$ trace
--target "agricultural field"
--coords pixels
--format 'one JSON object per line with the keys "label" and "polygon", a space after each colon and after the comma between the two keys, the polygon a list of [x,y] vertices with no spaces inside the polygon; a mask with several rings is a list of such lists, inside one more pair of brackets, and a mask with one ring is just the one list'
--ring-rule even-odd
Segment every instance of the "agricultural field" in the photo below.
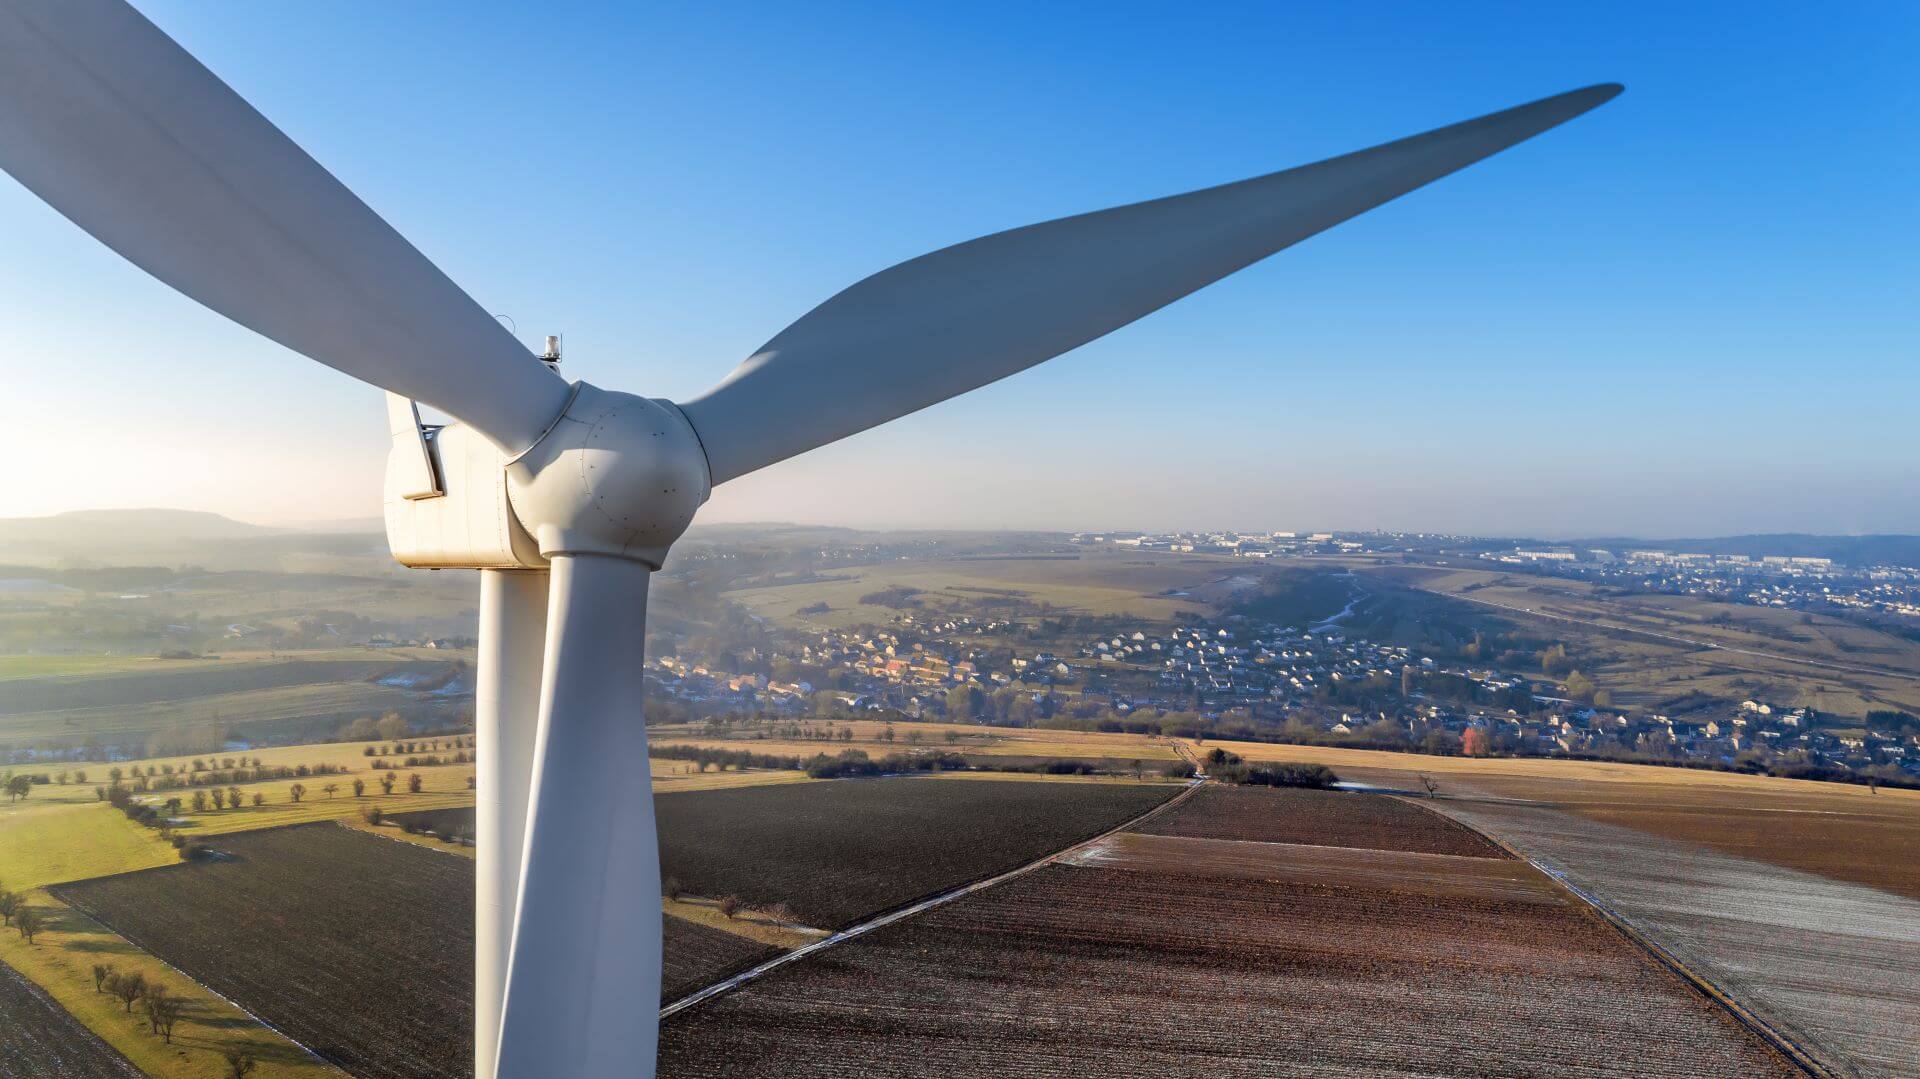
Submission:
{"label": "agricultural field", "polygon": [[663,922],[664,943],[661,1000],[664,1005],[778,954],[782,949],[735,934],[667,914]]}
{"label": "agricultural field", "polygon": [[[1785,1076],[1796,1074],[1785,1061],[1544,877],[1513,859],[1131,833],[1105,838],[1035,871],[817,954],[671,1017],[661,1033],[662,1076],[1029,1075],[1344,1075]],[[1423,826],[1391,811],[1380,820],[1390,846],[1418,847]],[[1376,795],[1339,794],[1356,812],[1368,813]]]}
{"label": "agricultural field", "polygon": [[1497,846],[1451,820],[1400,801],[1375,797],[1359,797],[1339,791],[1209,785],[1185,802],[1139,827],[1138,831],[1167,836],[1415,852],[1485,858],[1507,857]]}
{"label": "agricultural field", "polygon": [[1561,640],[1581,658],[1580,666],[1623,705],[1656,710],[1683,710],[1686,700],[1758,698],[1833,714],[1860,716],[1873,709],[1920,711],[1920,643],[1831,614],[1717,602],[1693,596],[1613,595],[1589,582],[1472,569],[1390,567],[1366,574],[1367,586],[1379,596],[1374,607],[1345,624],[1359,633],[1393,640],[1422,620],[1490,621]]}
{"label": "agricultural field", "polygon": [[[996,760],[1017,762],[1052,759],[1071,759],[1103,762],[1111,768],[1126,768],[1136,759],[1152,767],[1180,759],[1171,740],[1154,737],[1033,728],[1009,728],[947,723],[890,723],[872,720],[839,720],[833,726],[851,730],[851,742],[825,742],[749,736],[713,737],[692,726],[653,728],[649,740],[658,745],[692,745],[807,758],[823,752],[833,754],[849,748],[862,750],[876,759],[891,753],[930,750],[955,753],[990,764]],[[889,727],[893,729],[895,741],[884,740]]]}
{"label": "agricultural field", "polygon": [[222,836],[216,847],[228,857],[71,884],[52,889],[56,897],[243,1007],[357,1077],[467,1075],[471,1056],[474,892],[472,862],[323,823]]}
{"label": "agricultural field", "polygon": [[[155,735],[206,726],[247,731],[254,736],[327,735],[353,719],[393,711],[421,721],[445,721],[470,704],[471,671],[450,657],[424,658],[360,649],[274,656],[244,653],[219,659],[170,660],[122,659],[106,670],[87,669],[77,673],[25,674],[7,679],[0,700],[0,738],[17,743],[58,742],[75,745],[85,741],[140,747]],[[15,670],[31,670],[30,657],[10,657]]]}
{"label": "agricultural field", "polygon": [[1242,560],[1182,557],[1161,554],[1076,551],[1028,556],[969,556],[896,562],[834,570],[797,582],[727,591],[726,598],[742,604],[759,616],[787,623],[837,627],[886,622],[901,612],[890,606],[862,602],[863,597],[898,589],[915,589],[919,601],[932,609],[969,611],[988,616],[1043,612],[1130,616],[1148,620],[1171,621],[1185,612],[1211,614],[1259,587],[1265,571]]}
{"label": "agricultural field", "polygon": [[[1435,806],[1498,837],[1582,888],[1825,1064],[1833,1074],[1878,1077],[1920,1075],[1920,900],[1575,815],[1546,805],[1505,799],[1463,797],[1437,800]],[[1911,864],[1914,848],[1883,856]],[[1851,856],[1864,860],[1874,852],[1855,846]],[[1789,816],[1774,826],[1791,831]]]}
{"label": "agricultural field", "polygon": [[0,887],[19,890],[176,863],[180,855],[153,831],[136,824],[105,803],[64,804],[0,806]]}
{"label": "agricultural field", "polygon": [[805,924],[832,928],[955,886],[1016,867],[1135,818],[1174,795],[1180,788],[1162,785],[955,781],[937,778],[898,778],[789,785],[694,793],[656,799],[663,878],[676,878],[687,891],[706,896],[736,895],[751,907],[787,903]]}
{"label": "agricultural field", "polygon": [[138,1079],[143,1073],[88,1030],[44,992],[4,963],[0,963],[0,1046],[0,1079],[39,1079],[56,1075],[68,1079]]}

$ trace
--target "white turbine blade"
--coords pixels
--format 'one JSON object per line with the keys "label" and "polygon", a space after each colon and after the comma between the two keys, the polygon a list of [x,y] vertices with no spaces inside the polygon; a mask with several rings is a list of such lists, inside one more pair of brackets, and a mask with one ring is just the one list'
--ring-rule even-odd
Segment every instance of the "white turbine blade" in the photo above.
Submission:
{"label": "white turbine blade", "polygon": [[419,252],[222,82],[122,0],[6,0],[0,4],[0,167],[94,237],[157,278],[209,308],[327,366],[456,415],[513,452],[533,443],[564,404],[566,386]]}
{"label": "white turbine blade", "polygon": [[476,976],[475,1079],[491,1079],[497,1055],[497,1040],[519,889],[533,774],[538,718],[541,700],[548,605],[548,572],[482,570],[475,712],[476,746]]}
{"label": "white turbine blade", "polygon": [[925,255],[867,278],[826,301],[775,337],[712,390],[682,406],[705,447],[716,484],[980,387],[1085,344],[1286,247],[1590,110],[1621,92],[1615,84],[1571,92],[1320,163],[1227,185],[998,233]]}
{"label": "white turbine blade", "polygon": [[497,1075],[503,1078],[652,1076],[656,1049],[662,930],[657,843],[642,705],[642,667],[648,570],[638,562],[593,555],[559,555],[552,558],[545,672],[527,842],[499,1043]]}

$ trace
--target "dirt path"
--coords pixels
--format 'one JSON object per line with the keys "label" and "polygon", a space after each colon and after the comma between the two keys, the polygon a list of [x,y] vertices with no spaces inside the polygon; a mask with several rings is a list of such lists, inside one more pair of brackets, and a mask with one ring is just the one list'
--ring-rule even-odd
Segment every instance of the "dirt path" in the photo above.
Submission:
{"label": "dirt path", "polygon": [[969,884],[865,921],[763,963],[667,1005],[661,1009],[660,1018],[664,1019],[746,984],[788,964],[883,927],[1022,876],[1151,819],[1193,796],[1204,785],[1196,781],[1174,797],[1099,835],[1004,873]]}
{"label": "dirt path", "polygon": [[1867,1077],[1920,1076],[1920,902],[1871,888],[1754,861],[1521,802],[1454,798],[1437,800],[1432,806],[1501,840],[1611,911],[1837,1075]]}

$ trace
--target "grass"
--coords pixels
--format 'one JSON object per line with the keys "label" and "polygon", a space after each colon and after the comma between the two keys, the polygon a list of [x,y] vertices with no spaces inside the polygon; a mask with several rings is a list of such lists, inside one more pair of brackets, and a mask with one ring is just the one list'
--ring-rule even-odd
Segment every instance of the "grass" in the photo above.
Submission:
{"label": "grass", "polygon": [[794,770],[756,770],[716,772],[700,772],[696,766],[688,762],[654,758],[649,761],[654,793],[658,794],[812,782],[805,772]]}
{"label": "grass", "polygon": [[778,922],[763,912],[742,908],[731,919],[719,910],[717,898],[684,896],[677,899],[663,898],[663,910],[666,915],[785,950],[794,949],[816,941],[828,931],[822,930],[803,931]]}
{"label": "grass", "polygon": [[97,676],[102,674],[159,669],[163,667],[170,671],[188,667],[205,667],[217,661],[209,660],[179,661],[164,661],[144,655],[87,654],[14,654],[0,656],[0,681],[33,678]]}
{"label": "grass", "polygon": [[22,890],[179,862],[179,856],[156,832],[135,824],[106,803],[35,806],[23,803],[9,807],[0,806],[0,887]]}
{"label": "grass", "polygon": [[[55,1001],[149,1076],[159,1079],[198,1079],[224,1073],[226,1051],[245,1052],[259,1061],[251,1079],[317,1079],[344,1075],[234,1006],[91,919],[38,890],[29,894],[29,902],[48,918],[48,926],[30,947],[13,931],[0,933],[0,959],[46,991]],[[120,1002],[95,991],[90,967],[103,962],[125,971],[139,970],[183,999],[185,1010],[170,1046],[146,1029],[138,1010],[128,1016]]]}
{"label": "grass", "polygon": [[[1215,612],[1209,585],[1225,575],[1253,572],[1246,563],[1136,553],[1123,557],[1098,551],[1065,558],[934,559],[832,570],[826,580],[729,591],[726,598],[744,604],[756,614],[784,622],[839,627],[869,623],[884,624],[903,611],[859,602],[862,596],[889,588],[919,588],[926,610],[971,610],[991,617],[995,603],[1051,606],[1065,613],[1130,616],[1150,621],[1169,621],[1184,611]],[[831,610],[801,615],[801,609],[825,602]]]}

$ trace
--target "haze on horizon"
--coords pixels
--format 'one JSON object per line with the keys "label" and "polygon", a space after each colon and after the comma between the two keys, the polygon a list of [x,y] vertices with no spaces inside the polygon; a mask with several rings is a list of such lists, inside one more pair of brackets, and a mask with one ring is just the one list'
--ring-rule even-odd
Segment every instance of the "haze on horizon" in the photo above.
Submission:
{"label": "haze on horizon", "polygon": [[[564,331],[569,375],[665,398],[697,394],[788,322],[848,283],[903,259],[992,231],[1289,167],[1591,82],[1622,80],[1627,95],[1576,123],[1357,220],[1034,371],[722,488],[701,520],[979,528],[1189,527],[1395,529],[1540,536],[1920,532],[1911,308],[1920,228],[1911,195],[1918,11],[1896,4],[1831,14],[1729,5],[1565,11],[1488,5],[1434,12],[993,6],[941,13],[864,3],[793,12],[743,6],[634,11],[449,3],[272,8],[151,1],[140,5],[529,341]],[[16,463],[0,493],[0,518],[123,505],[199,509],[270,524],[376,516],[386,441],[380,395],[224,321],[128,266],[9,180],[0,182],[0,425]]]}

